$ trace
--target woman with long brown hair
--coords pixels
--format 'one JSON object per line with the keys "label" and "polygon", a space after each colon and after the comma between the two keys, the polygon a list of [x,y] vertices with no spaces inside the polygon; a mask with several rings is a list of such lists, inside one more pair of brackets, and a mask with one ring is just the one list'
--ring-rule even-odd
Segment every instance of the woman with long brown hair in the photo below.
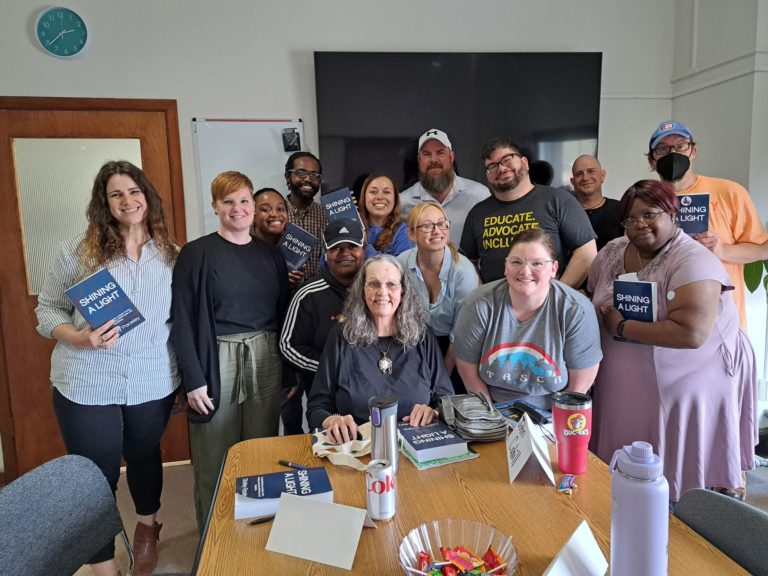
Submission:
{"label": "woman with long brown hair", "polygon": [[[118,487],[121,457],[126,461],[128,483],[138,517],[133,545],[136,558],[136,574],[150,574],[157,563],[156,544],[161,526],[156,521],[163,481],[160,441],[168,420],[180,380],[174,356],[170,349],[171,276],[178,251],[169,234],[160,197],[143,172],[127,161],[110,161],[103,165],[95,179],[87,212],[88,226],[86,233],[61,243],[38,299],[38,330],[43,336],[57,340],[51,361],[51,380],[53,388],[53,405],[68,452],[91,458],[104,473],[113,491]],[[64,294],[67,289],[103,267],[107,269],[146,320],[123,337],[112,321],[92,329]],[[97,553],[90,561],[95,575],[117,574],[112,543]]]}
{"label": "woman with long brown hair", "polygon": [[414,246],[407,234],[407,227],[401,215],[399,190],[393,179],[384,173],[374,172],[367,177],[362,186],[361,191],[358,210],[367,231],[367,237],[366,258],[378,254],[389,254],[396,256]]}

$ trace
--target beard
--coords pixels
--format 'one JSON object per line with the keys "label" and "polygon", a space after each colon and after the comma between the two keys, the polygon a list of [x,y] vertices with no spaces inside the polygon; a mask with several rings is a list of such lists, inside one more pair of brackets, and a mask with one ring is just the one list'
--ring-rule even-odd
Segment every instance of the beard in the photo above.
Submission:
{"label": "beard", "polygon": [[442,193],[446,190],[453,184],[454,174],[452,170],[442,170],[438,175],[431,175],[429,171],[430,167],[429,167],[426,172],[419,171],[419,182],[427,192],[438,194]]}
{"label": "beard", "polygon": [[518,187],[528,172],[521,166],[520,169],[515,171],[512,179],[506,182],[500,183],[489,183],[490,190],[495,193],[506,193],[511,191]]}
{"label": "beard", "polygon": [[288,181],[289,192],[300,198],[307,198],[311,200],[315,197],[320,187],[319,183],[316,183],[311,181],[309,185],[313,188],[311,195],[307,192],[300,189],[305,183],[303,182],[295,183]]}

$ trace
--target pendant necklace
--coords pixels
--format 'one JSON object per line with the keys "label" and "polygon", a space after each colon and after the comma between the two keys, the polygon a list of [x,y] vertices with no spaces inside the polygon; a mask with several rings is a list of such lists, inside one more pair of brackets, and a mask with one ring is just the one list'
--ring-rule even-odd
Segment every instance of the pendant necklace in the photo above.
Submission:
{"label": "pendant necklace", "polygon": [[377,363],[379,369],[382,374],[387,375],[392,374],[393,363],[391,358],[387,355],[392,342],[392,339],[389,340],[386,350],[382,351],[380,347],[377,338],[376,346],[381,355]]}

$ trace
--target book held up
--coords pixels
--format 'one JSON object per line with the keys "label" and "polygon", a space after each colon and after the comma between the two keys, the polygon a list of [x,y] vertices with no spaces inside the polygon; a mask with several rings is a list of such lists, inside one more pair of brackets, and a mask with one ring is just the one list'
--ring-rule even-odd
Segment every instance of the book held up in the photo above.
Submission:
{"label": "book held up", "polygon": [[[658,318],[658,304],[657,283],[653,281],[640,281],[635,273],[622,274],[614,280],[613,293],[613,305],[622,315],[627,320],[636,320],[644,322],[655,322]],[[615,336],[615,340],[632,342],[626,338]]]}
{"label": "book held up", "polygon": [[282,492],[333,503],[333,492],[328,475],[324,467],[302,469],[278,472],[267,474],[240,477],[236,478],[234,513],[235,519],[265,516],[276,513]]}
{"label": "book held up", "polygon": [[278,242],[279,247],[283,253],[286,263],[291,270],[296,270],[301,268],[308,260],[312,250],[318,243],[319,239],[302,228],[292,223],[288,223],[282,236]]}
{"label": "book held up", "polygon": [[64,293],[92,328],[98,328],[110,320],[114,320],[114,325],[119,326],[121,336],[125,334],[146,320],[143,317],[110,272],[106,269],[101,269],[67,289]]}
{"label": "book held up", "polygon": [[363,227],[360,217],[351,192],[347,186],[335,191],[321,196],[320,201],[322,205],[329,222],[340,219],[351,219],[356,221]]}
{"label": "book held up", "polygon": [[679,197],[680,205],[680,210],[677,216],[677,224],[688,235],[695,236],[708,230],[708,225],[710,206],[710,197],[709,193],[700,193],[696,194],[684,195]]}

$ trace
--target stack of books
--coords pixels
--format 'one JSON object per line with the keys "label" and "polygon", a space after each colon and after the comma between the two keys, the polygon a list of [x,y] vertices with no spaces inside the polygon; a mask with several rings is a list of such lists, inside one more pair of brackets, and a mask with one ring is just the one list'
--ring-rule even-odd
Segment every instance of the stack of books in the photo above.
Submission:
{"label": "stack of books", "polygon": [[441,421],[437,420],[426,426],[416,427],[404,422],[398,424],[401,451],[413,464],[419,471],[456,462],[460,462],[478,457],[478,454],[469,447],[466,441],[453,430]]}

